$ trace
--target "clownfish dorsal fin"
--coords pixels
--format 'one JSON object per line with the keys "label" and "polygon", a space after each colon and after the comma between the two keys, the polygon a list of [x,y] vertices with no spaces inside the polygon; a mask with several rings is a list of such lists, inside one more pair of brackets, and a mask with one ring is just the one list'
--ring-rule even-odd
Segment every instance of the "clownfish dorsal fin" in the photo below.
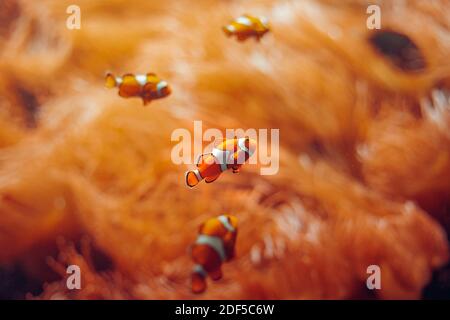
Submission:
{"label": "clownfish dorsal fin", "polygon": [[155,85],[159,83],[160,81],[159,77],[154,73],[148,73],[147,72],[146,77],[147,84],[150,84]]}
{"label": "clownfish dorsal fin", "polygon": [[215,181],[220,175],[220,173],[214,176],[206,177],[205,180],[206,183],[211,183]]}
{"label": "clownfish dorsal fin", "polygon": [[198,156],[196,163],[196,165],[198,168],[203,161],[203,158],[206,156],[213,154],[211,153],[207,153],[199,155],[199,158]]}
{"label": "clownfish dorsal fin", "polygon": [[226,136],[225,138],[215,138],[214,141],[214,147],[216,147],[222,143],[227,140]]}
{"label": "clownfish dorsal fin", "polygon": [[198,231],[198,233],[201,234],[203,233],[203,230],[205,226],[205,222],[204,222],[199,226]]}
{"label": "clownfish dorsal fin", "polygon": [[130,73],[129,73],[122,76],[122,82],[119,87],[119,95],[126,98],[136,96],[141,92],[141,88],[139,83],[134,75]]}

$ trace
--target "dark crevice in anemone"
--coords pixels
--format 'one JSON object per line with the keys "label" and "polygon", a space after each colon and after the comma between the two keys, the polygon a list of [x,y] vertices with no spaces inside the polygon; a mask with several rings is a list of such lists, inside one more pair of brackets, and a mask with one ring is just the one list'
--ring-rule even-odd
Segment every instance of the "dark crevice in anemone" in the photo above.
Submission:
{"label": "dark crevice in anemone", "polygon": [[17,93],[25,112],[25,119],[26,125],[30,128],[35,128],[37,124],[37,115],[39,107],[39,103],[36,96],[31,92],[25,89],[21,88],[17,88]]}
{"label": "dark crevice in anemone", "polygon": [[418,72],[423,71],[426,67],[426,61],[420,50],[414,42],[406,35],[393,31],[379,31],[370,37],[369,40],[372,46],[382,55],[390,61],[393,65],[406,72]]}
{"label": "dark crevice in anemone", "polygon": [[25,298],[26,293],[30,293],[33,295],[37,295],[42,293],[42,286],[40,282],[27,276],[25,271],[18,265],[12,266],[0,266],[0,299],[4,300],[21,299]]}
{"label": "dark crevice in anemone", "polygon": [[439,299],[450,299],[450,262],[448,264],[441,268],[433,272],[431,282],[423,289],[422,294],[423,298],[428,300]]}

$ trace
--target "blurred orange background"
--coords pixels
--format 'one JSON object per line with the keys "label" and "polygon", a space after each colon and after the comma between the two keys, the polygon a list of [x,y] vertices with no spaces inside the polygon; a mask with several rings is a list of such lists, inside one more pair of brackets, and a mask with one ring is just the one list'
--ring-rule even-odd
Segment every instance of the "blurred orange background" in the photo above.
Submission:
{"label": "blurred orange background", "polygon": [[[83,299],[325,299],[450,297],[448,257],[450,174],[450,26],[448,1],[386,1],[204,0],[126,1],[118,0],[38,1],[2,0],[0,6],[0,294],[2,298]],[[258,165],[245,165],[237,176],[226,172],[217,181],[190,189],[185,186],[184,172],[194,166],[173,164],[170,155],[173,145],[170,134],[177,128],[193,129],[193,121],[202,121],[204,128],[280,129],[280,169],[277,175],[261,176]],[[210,284],[205,294],[192,295],[189,280],[192,264],[187,250],[197,235],[198,226],[207,218],[225,213],[236,215],[240,221],[236,258],[224,266],[224,279]],[[118,74],[155,72],[172,86],[172,95],[143,107],[140,99],[124,99],[104,87],[104,75],[108,71]],[[260,42],[251,39],[242,43],[226,37],[220,27],[243,13],[268,16],[272,29]],[[416,48],[415,55],[391,56],[373,37],[400,35]],[[66,286],[66,265],[79,264],[82,272],[82,290],[69,290]],[[366,289],[367,266],[375,264],[381,266],[382,290]],[[382,29],[370,31],[366,25],[368,4],[380,4]],[[66,29],[67,7],[74,4],[81,8],[81,30]],[[400,67],[414,63],[407,59],[421,59],[423,66],[419,71]]]}

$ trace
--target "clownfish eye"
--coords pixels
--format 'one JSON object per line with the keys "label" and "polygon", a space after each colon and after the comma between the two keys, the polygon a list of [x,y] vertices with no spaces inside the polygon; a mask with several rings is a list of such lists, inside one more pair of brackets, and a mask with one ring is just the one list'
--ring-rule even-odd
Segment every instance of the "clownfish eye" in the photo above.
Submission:
{"label": "clownfish eye", "polygon": [[33,128],[37,126],[37,115],[39,108],[39,102],[36,95],[31,91],[21,87],[16,87],[17,97],[21,103],[21,106],[23,106],[24,114],[24,118],[26,126],[30,128]]}
{"label": "clownfish eye", "polygon": [[378,52],[394,65],[403,71],[408,72],[420,72],[426,68],[426,61],[421,51],[415,43],[406,35],[392,31],[381,31],[376,33],[369,38],[370,43],[375,49]]}

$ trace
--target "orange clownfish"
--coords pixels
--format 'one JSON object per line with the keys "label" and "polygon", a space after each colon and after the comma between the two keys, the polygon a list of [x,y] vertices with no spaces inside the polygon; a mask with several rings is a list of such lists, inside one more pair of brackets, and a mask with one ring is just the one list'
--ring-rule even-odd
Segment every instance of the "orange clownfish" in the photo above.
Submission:
{"label": "orange clownfish", "polygon": [[219,177],[221,173],[231,168],[234,173],[238,173],[241,167],[253,154],[256,148],[256,141],[249,138],[234,138],[232,139],[227,139],[214,148],[211,153],[201,155],[197,162],[197,169],[186,172],[186,184],[190,187],[196,186],[201,180],[205,179],[206,184],[214,181]]}
{"label": "orange clownfish", "polygon": [[109,72],[106,76],[105,84],[107,88],[119,87],[119,96],[126,98],[133,97],[141,97],[145,105],[153,100],[167,97],[172,92],[167,82],[162,80],[152,72],[145,75],[126,74],[121,77],[116,77]]}
{"label": "orange clownfish", "polygon": [[230,215],[223,215],[208,220],[201,225],[199,229],[199,234],[194,244],[191,248],[191,254],[192,258],[195,263],[191,278],[192,291],[195,293],[203,293],[206,289],[206,278],[208,275],[215,281],[222,278],[222,273],[221,266],[223,262],[229,261],[235,256],[235,246],[237,234],[237,218]]}
{"label": "orange clownfish", "polygon": [[229,24],[223,27],[223,30],[227,36],[231,36],[235,35],[239,41],[243,41],[253,36],[259,41],[261,37],[265,35],[270,29],[269,26],[268,19],[264,17],[256,17],[248,15],[244,15],[239,17]]}

